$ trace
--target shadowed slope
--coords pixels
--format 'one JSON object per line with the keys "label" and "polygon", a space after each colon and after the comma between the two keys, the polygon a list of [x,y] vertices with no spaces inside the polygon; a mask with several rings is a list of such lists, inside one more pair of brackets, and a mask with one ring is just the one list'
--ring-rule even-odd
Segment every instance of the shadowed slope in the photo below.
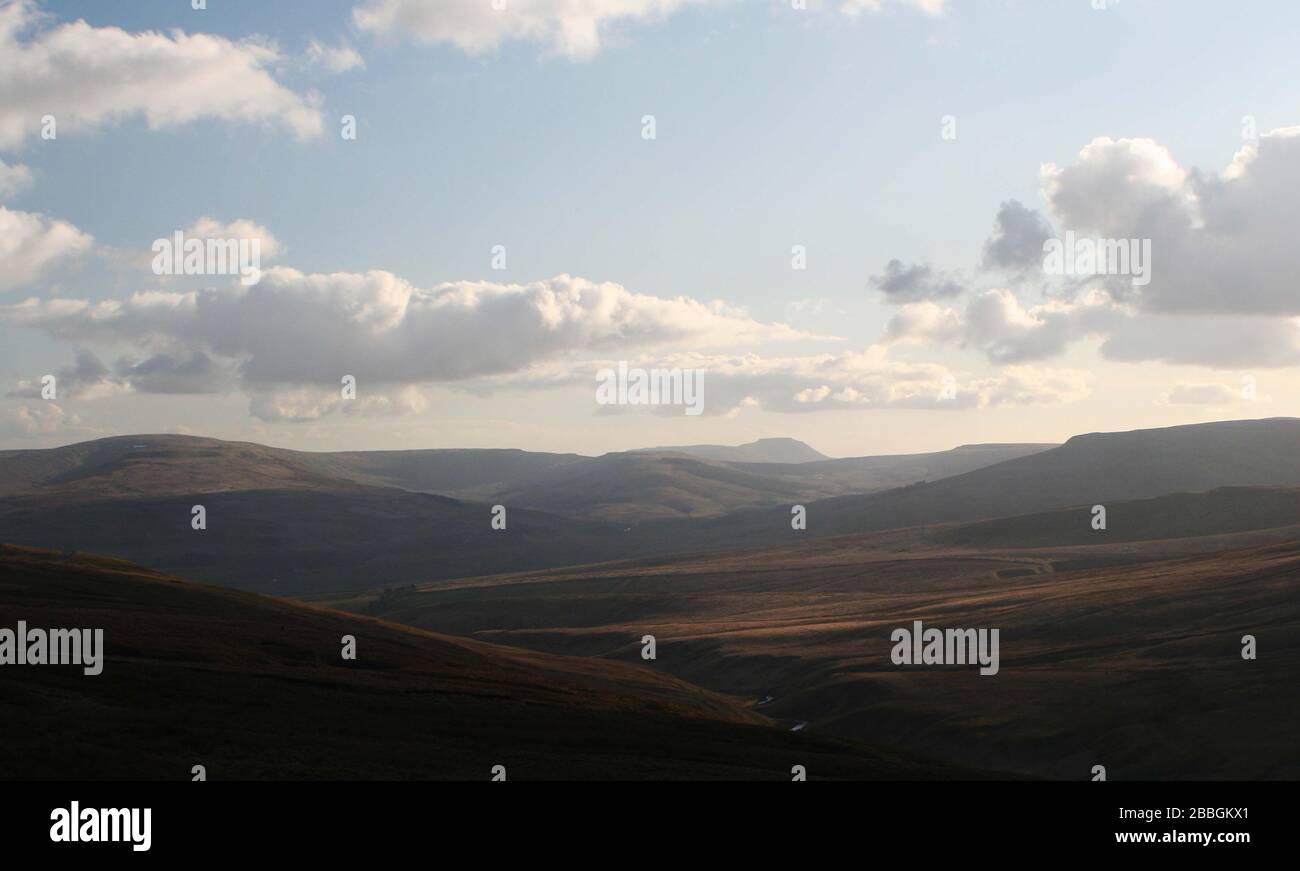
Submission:
{"label": "shadowed slope", "polygon": [[[107,653],[102,675],[86,676],[78,666],[1,666],[0,720],[9,725],[0,748],[0,779],[189,779],[191,766],[204,764],[210,779],[311,778],[489,778],[492,765],[506,765],[510,778],[787,778],[796,761],[820,777],[923,777],[961,773],[911,757],[777,731],[751,707],[643,666],[542,654],[443,636],[292,602],[183,582],[121,561],[0,547],[0,626],[103,628]],[[344,634],[356,637],[357,661],[342,661],[339,642]]]}
{"label": "shadowed slope", "polygon": [[[458,581],[403,590],[351,604],[394,620],[541,650],[623,659],[635,657],[633,638],[647,632],[659,638],[659,667],[718,691],[772,698],[764,713],[809,724],[806,731],[898,746],[965,765],[1084,780],[1093,764],[1106,764],[1112,779],[1239,779],[1300,777],[1300,546],[1296,541],[1169,559],[1167,543],[1032,550],[928,549],[919,532],[829,539],[778,549]],[[1001,672],[989,677],[967,666],[901,667],[891,663],[892,631],[916,620],[941,628],[998,628]],[[1258,660],[1242,659],[1242,636],[1257,638]]]}
{"label": "shadowed slope", "polygon": [[1222,422],[1127,432],[1077,436],[1059,447],[934,482],[867,495],[837,497],[807,504],[807,532],[792,531],[789,507],[749,510],[687,524],[676,520],[642,524],[632,531],[636,543],[672,538],[682,551],[735,548],[803,539],[1032,514],[1059,509],[1230,487],[1300,487],[1300,419],[1280,419]]}

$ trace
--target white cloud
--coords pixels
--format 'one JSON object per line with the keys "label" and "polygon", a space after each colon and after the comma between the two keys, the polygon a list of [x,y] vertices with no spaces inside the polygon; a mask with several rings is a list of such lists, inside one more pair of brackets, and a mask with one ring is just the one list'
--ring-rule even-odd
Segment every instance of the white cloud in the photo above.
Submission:
{"label": "white cloud", "polygon": [[[124,345],[155,356],[142,363],[123,361],[116,372],[130,383],[151,377],[137,388],[166,392],[223,388],[222,370],[236,371],[243,387],[253,393],[275,394],[287,388],[306,387],[335,391],[342,375],[353,375],[369,391],[436,383],[460,382],[523,371],[542,363],[613,351],[632,352],[675,344],[701,348],[723,348],[819,337],[781,324],[762,323],[720,303],[706,303],[683,297],[668,299],[635,293],[613,282],[598,283],[566,275],[522,285],[453,281],[425,291],[389,273],[310,275],[284,268],[271,268],[254,288],[237,286],[188,292],[146,291],[122,300],[31,299],[0,308],[0,317],[72,342]],[[321,403],[291,400],[280,407],[269,398],[256,407],[270,419],[311,418],[300,408]],[[408,399],[392,399],[393,408],[401,408]]]}
{"label": "white cloud", "polygon": [[[599,53],[611,36],[628,26],[661,21],[686,8],[722,5],[735,0],[506,0],[498,10],[489,0],[366,0],[353,9],[353,22],[362,30],[381,35],[404,35],[425,43],[448,43],[473,56],[493,52],[509,41],[540,44],[545,54],[576,60],[588,59]],[[944,12],[945,0],[837,0],[833,7],[851,19],[865,12],[878,12],[886,5],[907,5],[935,15]]]}
{"label": "white cloud", "polygon": [[356,399],[343,399],[340,391],[304,388],[257,393],[250,398],[250,415],[269,423],[300,423],[313,422],[337,413],[352,416],[372,417],[381,416],[400,416],[418,413],[427,409],[429,402],[418,387],[407,387],[376,393],[368,392],[359,386]]}
{"label": "white cloud", "polygon": [[[705,415],[730,416],[748,406],[786,414],[839,410],[902,409],[952,411],[1011,405],[1041,405],[1075,401],[1090,395],[1090,376],[1082,371],[1013,366],[986,377],[959,376],[941,365],[890,360],[886,346],[874,345],[860,351],[793,357],[766,357],[758,354],[722,355],[683,353],[639,357],[628,365],[648,369],[704,369],[703,406]],[[615,359],[542,365],[527,371],[490,379],[475,386],[476,391],[548,389],[559,386],[593,386],[597,370],[616,366]]]}
{"label": "white cloud", "polygon": [[[166,393],[246,391],[252,416],[268,422],[311,422],[332,415],[405,415],[426,409],[425,387],[440,383],[477,395],[594,385],[595,372],[636,356],[648,368],[705,368],[707,414],[732,414],[748,406],[789,413],[841,409],[963,409],[1072,401],[1088,394],[1087,377],[1079,372],[1012,366],[989,377],[955,377],[945,366],[891,360],[887,344],[832,354],[784,357],[725,351],[785,341],[823,338],[780,324],[762,323],[724,305],[685,298],[664,299],[632,292],[619,285],[565,276],[519,285],[455,281],[423,291],[389,273],[309,275],[285,268],[268,269],[260,285],[188,292],[147,291],[122,300],[33,299],[0,308],[0,317],[68,341],[126,345],[153,356],[121,359],[112,375],[92,356],[80,360],[73,384]],[[966,322],[929,302],[906,307],[900,316],[923,311],[968,333]],[[339,383],[346,374],[357,378],[357,399],[343,400]],[[1038,314],[1012,311],[1003,320],[1033,324]]]}
{"label": "white cloud", "polygon": [[470,55],[496,51],[504,42],[523,41],[541,44],[547,53],[575,60],[590,58],[599,52],[612,27],[664,19],[685,6],[700,5],[714,0],[508,0],[500,10],[485,0],[368,0],[352,10],[354,21],[360,29],[379,34],[401,33],[426,43],[448,42]]}
{"label": "white cloud", "polygon": [[252,38],[236,41],[208,34],[188,34],[182,31],[131,33],[117,27],[95,27],[81,20],[50,27],[32,0],[0,0],[0,148],[14,148],[39,134],[43,116],[54,115],[60,132],[93,128],[132,115],[142,115],[152,128],[170,127],[203,118],[284,125],[299,137],[313,137],[322,131],[322,118],[312,99],[297,94],[278,83],[268,71],[285,59],[271,42]]}
{"label": "white cloud", "polygon": [[92,238],[69,223],[48,219],[38,214],[9,210],[0,205],[0,291],[12,289],[29,283],[54,264],[85,252],[91,246]]}
{"label": "white cloud", "polygon": [[[1039,175],[1055,231],[1044,217],[1012,200],[1004,203],[985,249],[984,266],[1006,271],[1008,277],[1049,291],[1047,301],[1029,306],[1014,289],[997,288],[979,293],[961,311],[931,303],[904,305],[885,328],[884,341],[962,345],[981,351],[993,362],[1013,363],[1050,358],[1082,340],[1097,339],[1104,358],[1124,362],[1151,361],[1222,368],[1294,366],[1300,363],[1300,248],[1292,237],[1300,222],[1300,126],[1275,130],[1241,149],[1223,174],[1210,174],[1181,166],[1167,148],[1153,140],[1096,138],[1067,166],[1044,164]],[[1042,273],[1042,238],[1059,230],[1085,238],[1151,241],[1150,284],[1136,287],[1130,276],[1077,278],[1051,281]]]}
{"label": "white cloud", "polygon": [[921,342],[942,343],[959,341],[964,334],[965,326],[961,314],[954,309],[929,301],[902,305],[888,322],[885,329],[885,340],[891,342]]}
{"label": "white cloud", "polygon": [[335,46],[329,46],[313,39],[309,44],[305,54],[305,61],[308,66],[321,67],[333,73],[341,73],[356,69],[364,70],[366,66],[363,57],[354,49],[345,43]]}
{"label": "white cloud", "polygon": [[[92,351],[78,350],[74,365],[60,370],[56,375],[55,389],[57,397],[65,399],[97,399],[119,395],[130,390],[129,385],[123,381],[113,378],[109,370]],[[42,384],[32,380],[19,381],[17,388],[8,394],[9,397],[38,399],[42,397]]]}
{"label": "white cloud", "polygon": [[27,166],[20,164],[6,164],[4,160],[0,160],[0,200],[4,200],[28,189],[32,183],[32,174]]}
{"label": "white cloud", "polygon": [[82,432],[86,431],[77,415],[66,411],[63,407],[51,401],[44,401],[20,406],[7,414],[0,428],[0,432],[30,436],[47,435],[65,432]]}
{"label": "white cloud", "polygon": [[846,15],[854,17],[866,12],[874,13],[882,11],[886,5],[910,5],[932,15],[944,14],[947,4],[946,0],[840,0],[837,8]]}
{"label": "white cloud", "polygon": [[261,257],[268,259],[276,257],[284,252],[284,247],[279,241],[266,227],[248,219],[239,219],[226,223],[206,216],[200,218],[183,231],[186,238],[219,240],[240,239],[259,240]]}
{"label": "white cloud", "polygon": [[1059,228],[1115,239],[1150,239],[1152,243],[1151,284],[1139,291],[1117,287],[1143,311],[1194,314],[1300,315],[1300,247],[1294,243],[1295,228],[1300,227],[1300,126],[1273,131],[1239,151],[1224,174],[1205,173],[1181,167],[1166,148],[1150,140],[1097,139],[1082,150],[1074,163],[1064,168],[1048,165],[1043,168],[1044,193]]}
{"label": "white cloud", "polygon": [[1125,316],[1124,310],[1101,292],[1093,292],[1077,302],[1054,301],[1026,308],[1011,290],[991,289],[973,297],[962,312],[929,302],[905,306],[887,323],[884,339],[889,342],[927,342],[939,344],[959,344],[977,349],[995,363],[1014,363],[1043,359],[1063,353],[1070,343],[1110,329]]}

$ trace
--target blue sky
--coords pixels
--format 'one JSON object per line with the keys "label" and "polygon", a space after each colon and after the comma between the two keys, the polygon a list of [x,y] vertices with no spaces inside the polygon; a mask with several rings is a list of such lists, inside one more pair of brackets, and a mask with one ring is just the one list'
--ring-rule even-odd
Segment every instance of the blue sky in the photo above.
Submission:
{"label": "blue sky", "polygon": [[[156,277],[108,255],[138,251],[203,217],[256,221],[283,245],[276,263],[307,274],[388,272],[421,289],[459,281],[527,284],[566,274],[661,299],[722,300],[758,323],[785,323],[807,335],[790,341],[728,342],[729,352],[803,357],[871,347],[898,309],[870,284],[892,258],[956,275],[970,295],[1009,284],[979,268],[1000,204],[1013,198],[1046,215],[1040,165],[1069,166],[1096,137],[1156,141],[1184,168],[1219,174],[1243,145],[1242,117],[1253,114],[1262,132],[1300,123],[1293,87],[1300,70],[1293,44],[1300,12],[1294,4],[1122,0],[1102,12],[1085,0],[951,0],[935,15],[904,0],[852,17],[827,2],[799,12],[776,0],[681,2],[666,15],[610,19],[593,57],[558,57],[544,38],[506,39],[482,53],[396,29],[382,34],[357,27],[353,2],[250,2],[211,0],[202,12],[183,2],[134,1],[31,4],[46,15],[18,37],[26,43],[80,18],[93,27],[273,40],[278,55],[266,75],[320,113],[323,132],[303,138],[273,119],[216,111],[154,129],[133,109],[62,132],[53,143],[29,137],[0,151],[6,164],[28,166],[33,178],[4,208],[67,222],[94,238],[94,249],[43,269],[37,279],[0,291],[0,306],[33,299],[117,300],[157,285]],[[890,348],[891,359],[948,367],[963,381],[996,378],[1007,363],[1088,373],[1088,396],[1001,405],[985,399],[953,412],[884,403],[805,415],[759,401],[693,422],[664,414],[595,415],[588,388],[506,389],[422,377],[392,385],[432,396],[420,411],[371,419],[339,413],[267,420],[250,411],[246,380],[210,394],[152,395],[128,385],[111,398],[64,399],[66,426],[9,426],[0,441],[11,446],[61,443],[146,425],[303,446],[374,447],[488,443],[596,452],[660,441],[735,441],[766,435],[800,435],[832,454],[935,448],[963,441],[1063,438],[1077,431],[1295,412],[1280,390],[1268,410],[1168,401],[1169,389],[1236,383],[1245,371],[1280,384],[1289,366],[1232,359],[1121,361],[1097,352],[1097,336],[1068,343],[1051,356],[995,359],[966,341]],[[105,363],[158,346],[133,334],[60,336],[60,329],[0,316],[0,372],[12,385],[67,366],[78,348],[93,348]],[[696,351],[686,339],[670,345],[572,348],[539,364]],[[312,40],[357,51],[365,67],[334,73],[300,61]],[[1040,282],[1011,288],[1026,308],[1045,301]],[[16,388],[0,404],[12,417],[34,400]],[[790,270],[791,245],[807,245],[808,270]],[[356,141],[337,135],[343,114],[358,118]],[[491,248],[506,245],[507,269],[490,269]],[[641,139],[641,117],[655,115],[657,139]],[[944,115],[956,117],[956,140],[939,136]],[[211,350],[192,335],[164,337]]]}

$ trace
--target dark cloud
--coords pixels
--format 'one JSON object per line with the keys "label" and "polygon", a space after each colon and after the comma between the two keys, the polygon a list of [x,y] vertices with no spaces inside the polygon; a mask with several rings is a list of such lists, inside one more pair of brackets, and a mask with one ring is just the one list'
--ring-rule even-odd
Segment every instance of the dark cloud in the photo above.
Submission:
{"label": "dark cloud", "polygon": [[1013,272],[1042,268],[1043,244],[1054,235],[1051,225],[1038,211],[1027,208],[1018,201],[1013,199],[1003,202],[996,217],[994,233],[987,239],[984,246],[983,265],[984,269],[998,269]]}
{"label": "dark cloud", "polygon": [[118,375],[129,382],[134,389],[146,393],[169,394],[205,394],[219,392],[232,384],[230,371],[203,352],[195,352],[186,357],[176,357],[166,354],[158,354],[138,362],[127,359],[119,360],[116,369]]}
{"label": "dark cloud", "polygon": [[905,265],[901,260],[894,259],[887,264],[883,275],[873,276],[870,280],[872,285],[883,293],[887,301],[894,304],[900,304],[955,297],[964,292],[964,286],[946,275],[936,271],[926,264]]}

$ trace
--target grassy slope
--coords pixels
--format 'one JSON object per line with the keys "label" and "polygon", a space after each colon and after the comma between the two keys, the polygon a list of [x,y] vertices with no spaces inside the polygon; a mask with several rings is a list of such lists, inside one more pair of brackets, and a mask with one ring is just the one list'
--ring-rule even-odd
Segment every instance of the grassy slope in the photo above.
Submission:
{"label": "grassy slope", "polygon": [[[103,675],[88,678],[76,667],[5,666],[0,688],[0,720],[6,728],[0,747],[0,779],[189,779],[191,765],[204,764],[211,779],[314,778],[488,778],[491,765],[506,764],[511,779],[732,778],[788,779],[791,764],[805,764],[814,777],[893,778],[952,776],[966,772],[913,757],[775,729],[750,706],[643,666],[542,654],[439,635],[282,600],[184,582],[120,561],[5,546],[0,551],[0,626],[103,627],[108,653]],[[357,636],[359,661],[342,662],[338,646],[344,633]]]}
{"label": "grassy slope", "polygon": [[[1093,763],[1107,764],[1113,778],[1300,778],[1299,702],[1293,689],[1300,684],[1300,547],[1294,541],[1216,553],[1176,556],[1180,543],[1001,551],[932,549],[916,534],[894,536],[895,551],[855,538],[810,542],[803,547],[449,582],[351,603],[395,620],[543,650],[624,659],[635,655],[628,637],[647,631],[660,637],[660,666],[715,690],[776,697],[763,711],[778,718],[809,721],[809,731],[910,748],[967,765],[1009,769],[1039,776],[1083,779]],[[890,664],[890,632],[917,619],[938,627],[1000,628],[1002,674],[983,678],[966,668],[904,669]],[[1258,637],[1262,654],[1256,663],[1240,660],[1240,637],[1248,632]]]}

